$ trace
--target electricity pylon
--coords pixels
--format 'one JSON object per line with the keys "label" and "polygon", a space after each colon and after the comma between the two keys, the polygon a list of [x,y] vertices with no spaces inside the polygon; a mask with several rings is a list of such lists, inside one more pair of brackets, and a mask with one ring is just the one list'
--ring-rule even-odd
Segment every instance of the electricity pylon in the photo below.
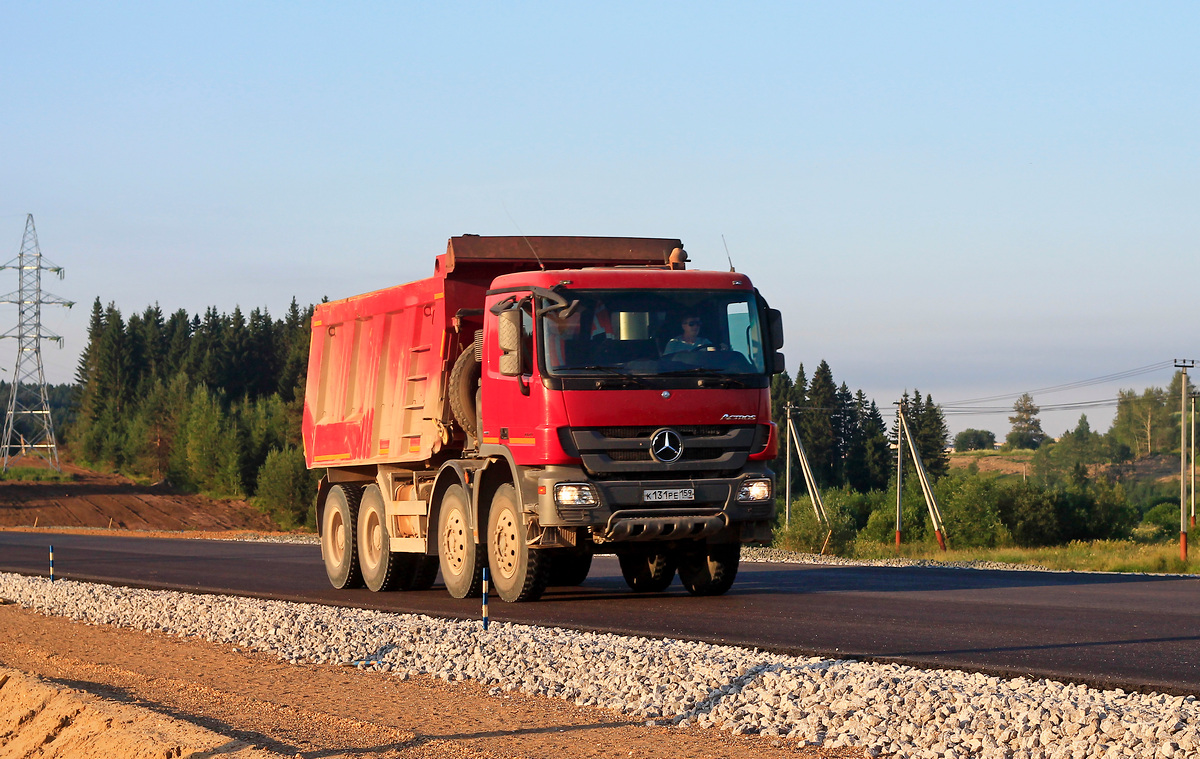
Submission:
{"label": "electricity pylon", "polygon": [[61,343],[62,338],[44,329],[41,322],[41,305],[55,305],[74,306],[73,302],[41,291],[41,273],[46,270],[62,279],[65,271],[43,258],[38,242],[33,216],[29,213],[19,255],[0,268],[19,271],[19,285],[16,291],[0,297],[0,303],[18,304],[19,314],[18,326],[0,336],[17,339],[18,346],[2,440],[2,471],[7,471],[10,459],[18,454],[42,457],[56,470],[61,471],[45,381],[40,347],[42,339]]}

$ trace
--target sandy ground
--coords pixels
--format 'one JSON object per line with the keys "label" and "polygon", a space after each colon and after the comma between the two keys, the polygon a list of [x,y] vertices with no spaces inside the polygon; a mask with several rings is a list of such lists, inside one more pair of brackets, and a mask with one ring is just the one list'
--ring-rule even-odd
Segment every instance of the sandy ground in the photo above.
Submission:
{"label": "sandy ground", "polygon": [[[288,665],[265,654],[248,653],[200,641],[106,626],[90,626],[38,615],[11,604],[0,606],[0,666],[37,677],[87,706],[69,721],[94,728],[107,724],[86,752],[57,754],[16,751],[44,740],[77,704],[50,706],[54,699],[17,697],[21,688],[0,687],[0,756],[101,756],[105,730],[113,742],[129,740],[129,725],[143,725],[145,739],[139,746],[146,756],[213,756],[252,748],[287,757],[412,757],[576,757],[583,759],[646,757],[742,758],[761,757],[862,757],[862,749],[800,749],[771,738],[728,735],[715,730],[685,729],[631,722],[603,709],[577,707],[564,701],[515,694],[492,698],[476,683],[448,683],[425,676],[403,681],[394,676],[329,665]],[[115,717],[105,708],[120,705],[137,711]],[[123,749],[109,756],[136,756]],[[213,740],[225,747],[214,752]]]}

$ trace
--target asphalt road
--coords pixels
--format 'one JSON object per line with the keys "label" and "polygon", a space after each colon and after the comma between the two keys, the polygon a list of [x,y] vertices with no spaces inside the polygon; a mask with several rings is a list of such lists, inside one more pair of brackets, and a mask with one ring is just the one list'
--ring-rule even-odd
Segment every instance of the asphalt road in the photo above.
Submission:
{"label": "asphalt road", "polygon": [[[540,602],[512,605],[493,600],[489,607],[495,620],[752,646],[785,652],[900,662],[926,667],[948,667],[1012,676],[1044,677],[1109,687],[1200,695],[1200,578],[923,568],[848,567],[744,563],[732,591],[717,598],[690,598],[677,582],[663,594],[635,595],[627,589],[613,557],[597,557],[588,580],[580,588],[551,588]],[[0,571],[46,574],[48,544],[54,544],[56,577],[147,587],[233,594],[457,617],[478,616],[479,600],[454,600],[439,586],[424,592],[374,594],[365,590],[339,591],[329,587],[317,546],[130,537],[0,532]]]}

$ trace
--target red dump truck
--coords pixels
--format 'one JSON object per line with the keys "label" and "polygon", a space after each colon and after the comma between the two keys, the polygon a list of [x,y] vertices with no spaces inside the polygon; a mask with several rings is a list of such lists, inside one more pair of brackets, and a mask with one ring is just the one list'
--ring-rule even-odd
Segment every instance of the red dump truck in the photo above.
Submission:
{"label": "red dump truck", "polygon": [[461,598],[479,594],[485,563],[497,595],[509,602],[537,599],[548,585],[577,585],[585,580],[595,553],[615,554],[633,591],[660,592],[678,575],[690,594],[723,594],[735,580],[741,544],[768,542],[774,515],[774,475],[767,465],[777,454],[776,426],[770,420],[769,377],[783,368],[781,319],[742,273],[686,270],[687,255],[678,239],[555,237],[486,237],[466,235],[450,239],[430,278],[316,306],[302,424],[307,465],[324,469],[316,504],[322,555],[330,581],[336,588],[427,589],[440,573],[450,595]]}

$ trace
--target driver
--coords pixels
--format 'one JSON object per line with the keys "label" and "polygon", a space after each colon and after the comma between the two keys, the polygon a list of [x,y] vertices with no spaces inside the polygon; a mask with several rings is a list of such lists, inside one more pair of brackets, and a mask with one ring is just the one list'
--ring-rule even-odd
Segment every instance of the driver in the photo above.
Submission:
{"label": "driver", "polygon": [[685,314],[681,320],[682,334],[670,340],[663,350],[663,355],[686,351],[693,351],[705,349],[713,350],[713,343],[699,334],[702,326],[702,321],[698,314]]}

